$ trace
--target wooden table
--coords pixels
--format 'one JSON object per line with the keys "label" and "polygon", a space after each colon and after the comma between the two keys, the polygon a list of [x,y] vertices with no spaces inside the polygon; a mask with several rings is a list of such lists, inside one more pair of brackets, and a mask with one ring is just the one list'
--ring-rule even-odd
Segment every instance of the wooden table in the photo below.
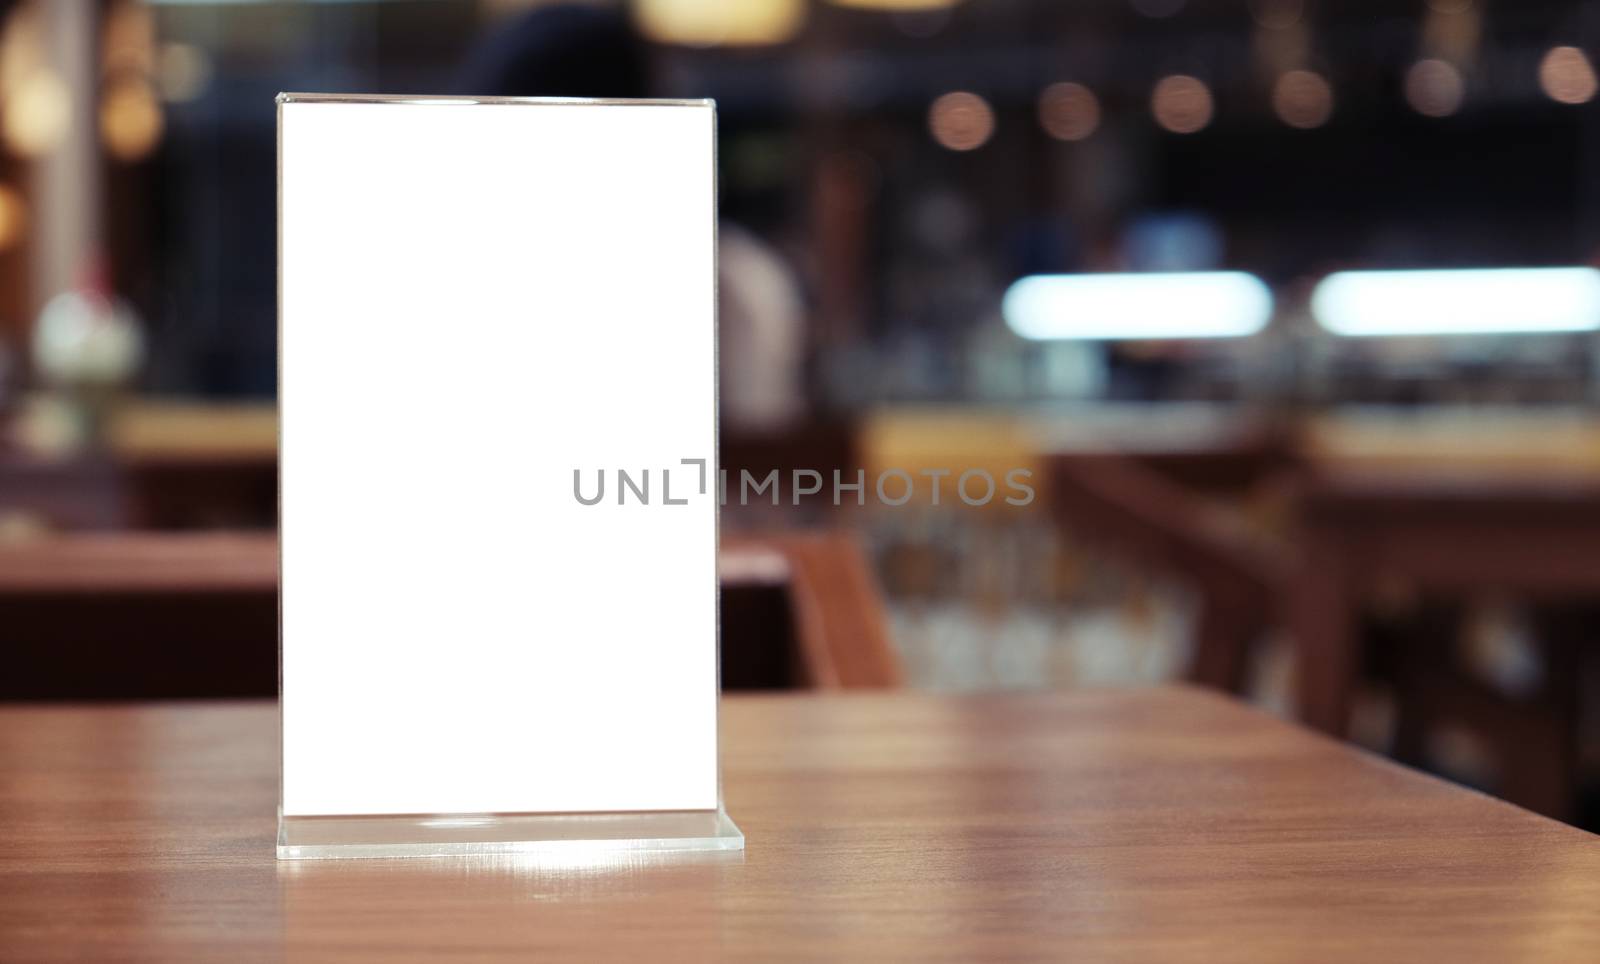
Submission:
{"label": "wooden table", "polygon": [[0,708],[0,955],[12,961],[101,959],[214,960],[746,959],[780,957],[835,960],[1053,958],[1088,960],[1600,960],[1600,842],[1593,836],[1367,756],[1196,689],[957,697],[890,694],[731,697],[725,700],[725,785],[729,809],[749,838],[745,855],[552,863],[520,858],[275,862],[276,709],[262,702],[110,708]]}

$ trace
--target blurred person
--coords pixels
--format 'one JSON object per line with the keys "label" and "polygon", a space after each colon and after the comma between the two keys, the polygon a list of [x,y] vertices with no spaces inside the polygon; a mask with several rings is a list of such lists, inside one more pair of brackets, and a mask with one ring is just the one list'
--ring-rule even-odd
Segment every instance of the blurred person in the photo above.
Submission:
{"label": "blurred person", "polygon": [[725,222],[719,229],[719,316],[718,321],[719,399],[724,424],[734,429],[757,432],[777,430],[795,422],[805,413],[801,374],[804,310],[800,290],[788,266],[777,251],[753,233]]}
{"label": "blurred person", "polygon": [[[719,228],[719,296],[718,315],[719,401],[723,425],[741,430],[761,432],[785,427],[803,415],[804,305],[794,273],[776,249],[746,228],[724,221]],[[593,6],[560,4],[527,11],[500,24],[474,48],[462,73],[461,90],[468,95],[639,98],[650,96],[648,52],[622,12]]]}

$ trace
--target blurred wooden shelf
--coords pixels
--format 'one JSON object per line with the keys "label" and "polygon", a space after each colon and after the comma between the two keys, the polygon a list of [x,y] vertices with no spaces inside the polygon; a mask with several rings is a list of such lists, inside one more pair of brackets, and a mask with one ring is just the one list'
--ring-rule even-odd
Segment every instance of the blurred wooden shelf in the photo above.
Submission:
{"label": "blurred wooden shelf", "polygon": [[0,596],[23,594],[102,593],[243,592],[276,593],[278,581],[277,537],[272,533],[135,533],[92,533],[52,536],[0,545]]}
{"label": "blurred wooden shelf", "polygon": [[278,445],[278,416],[274,403],[221,404],[212,402],[139,399],[115,411],[107,427],[108,446],[118,459],[132,461],[228,460],[233,461],[265,460],[276,464]]}

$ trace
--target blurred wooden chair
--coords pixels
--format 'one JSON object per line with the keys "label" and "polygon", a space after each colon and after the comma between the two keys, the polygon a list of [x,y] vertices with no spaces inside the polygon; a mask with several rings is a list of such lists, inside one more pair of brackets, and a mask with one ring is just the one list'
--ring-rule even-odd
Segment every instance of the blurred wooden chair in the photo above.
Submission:
{"label": "blurred wooden chair", "polygon": [[724,535],[721,552],[723,685],[725,689],[819,688],[832,689],[891,687],[901,682],[900,667],[889,638],[883,602],[864,553],[853,537],[836,531]]}
{"label": "blurred wooden chair", "polygon": [[122,473],[126,480],[128,513],[133,527],[142,529],[177,530],[272,530],[276,528],[278,494],[277,461],[275,455],[197,453],[172,455],[142,454],[122,458]]}
{"label": "blurred wooden chair", "polygon": [[1199,595],[1201,609],[1187,676],[1195,682],[1233,692],[1243,691],[1253,645],[1279,617],[1279,602],[1292,564],[1285,549],[1251,531],[1237,514],[1223,510],[1201,495],[1130,456],[1107,453],[1050,455],[1045,463],[1050,506],[1060,524],[1071,533],[1102,541],[1116,551],[1189,584]]}
{"label": "blurred wooden chair", "polygon": [[[125,699],[271,697],[277,692],[278,544],[274,533],[123,532],[43,536],[0,545],[0,699]],[[723,556],[724,681],[728,688],[843,688],[894,685],[900,674],[887,634],[882,606],[863,553],[847,535],[795,534],[729,537]]]}
{"label": "blurred wooden chair", "polygon": [[811,468],[830,478],[833,469],[845,470],[856,465],[856,428],[852,423],[840,421],[809,421],[792,426],[766,431],[724,429],[719,440],[719,463],[731,480],[736,480],[742,470],[760,479],[774,469],[787,473],[798,468]]}
{"label": "blurred wooden chair", "polygon": [[[723,430],[719,442],[719,464],[726,487],[726,498],[722,508],[723,518],[755,527],[825,526],[838,514],[831,485],[836,470],[844,480],[854,481],[854,470],[859,464],[856,454],[856,426],[844,421],[810,421],[765,432]],[[775,491],[781,492],[778,505],[772,505],[770,494],[751,495],[748,504],[741,503],[742,480],[748,476],[751,486],[761,486],[775,472],[777,476]],[[818,492],[797,496],[796,471],[816,472],[823,483]],[[813,479],[805,476],[806,485]]]}
{"label": "blurred wooden chair", "polygon": [[277,546],[274,534],[80,533],[34,538],[0,546],[0,656],[6,663],[0,675],[0,699],[125,699],[273,697],[277,689]]}
{"label": "blurred wooden chair", "polygon": [[[1297,708],[1303,723],[1341,737],[1348,731],[1357,684],[1376,663],[1391,663],[1397,716],[1394,752],[1402,759],[1422,766],[1428,732],[1443,725],[1467,728],[1489,746],[1499,775],[1493,789],[1507,799],[1547,815],[1568,819],[1573,811],[1578,773],[1581,669],[1594,652],[1596,606],[1600,604],[1600,477],[1590,472],[1513,472],[1392,466],[1328,469],[1309,476],[1301,499],[1306,561],[1295,586],[1290,623],[1297,648]],[[1463,668],[1457,645],[1462,607],[1482,596],[1518,599],[1528,607],[1545,671],[1535,691],[1515,696],[1498,691]],[[1425,601],[1427,618],[1377,653],[1363,631],[1362,606],[1387,586]]]}

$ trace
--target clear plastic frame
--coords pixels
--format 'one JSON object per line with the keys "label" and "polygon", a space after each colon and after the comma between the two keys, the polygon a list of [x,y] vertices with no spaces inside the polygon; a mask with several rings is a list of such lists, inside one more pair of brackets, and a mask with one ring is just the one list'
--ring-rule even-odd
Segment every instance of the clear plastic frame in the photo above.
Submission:
{"label": "clear plastic frame", "polygon": [[566,856],[618,853],[664,853],[690,851],[742,851],[745,838],[722,809],[712,811],[558,814],[462,814],[418,816],[404,815],[366,817],[318,816],[280,818],[277,851],[279,859],[294,859],[506,855]]}
{"label": "clear plastic frame", "polygon": [[581,859],[609,854],[742,851],[745,839],[721,806],[716,485],[716,266],[715,109],[711,102],[285,94],[279,96],[280,702],[282,745],[277,858],[547,855]]}

